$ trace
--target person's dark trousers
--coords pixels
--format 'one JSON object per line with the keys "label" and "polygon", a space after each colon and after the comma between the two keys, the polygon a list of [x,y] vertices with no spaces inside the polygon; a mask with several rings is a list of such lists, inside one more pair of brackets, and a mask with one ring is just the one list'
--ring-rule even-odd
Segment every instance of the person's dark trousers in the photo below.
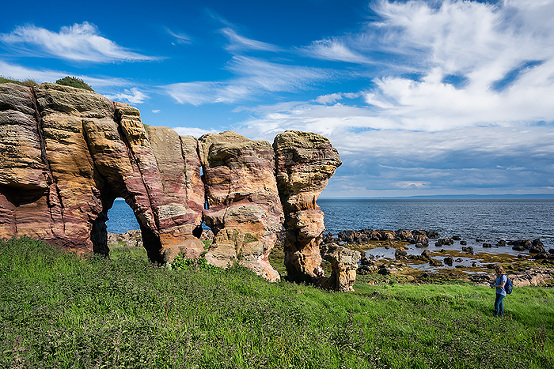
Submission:
{"label": "person's dark trousers", "polygon": [[505,296],[501,294],[496,294],[495,304],[494,306],[495,310],[495,314],[494,316],[496,317],[504,314],[503,301],[503,299]]}

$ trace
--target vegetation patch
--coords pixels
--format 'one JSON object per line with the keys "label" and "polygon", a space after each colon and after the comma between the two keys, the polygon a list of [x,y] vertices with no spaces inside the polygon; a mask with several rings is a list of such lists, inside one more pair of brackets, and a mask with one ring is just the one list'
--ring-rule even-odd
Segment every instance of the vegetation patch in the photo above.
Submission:
{"label": "vegetation patch", "polygon": [[30,80],[25,80],[23,81],[0,77],[0,83],[12,83],[25,86],[27,87],[31,87],[38,86],[38,85],[35,81],[28,79]]}
{"label": "vegetation patch", "polygon": [[142,260],[125,257],[115,260],[103,257],[80,257],[26,237],[0,243],[0,367],[64,367],[249,368],[513,368],[554,368],[554,311],[554,290],[540,287],[520,287],[504,300],[506,317],[493,318],[494,289],[463,283],[425,284],[403,283],[389,277],[388,283],[357,283],[353,293],[326,292],[306,285],[284,282],[270,283],[237,265],[224,270],[191,265],[179,270],[161,267]]}
{"label": "vegetation patch", "polygon": [[83,89],[91,91],[94,91],[88,84],[81,79],[74,77],[66,76],[66,77],[56,80],[56,84],[73,87],[76,88]]}

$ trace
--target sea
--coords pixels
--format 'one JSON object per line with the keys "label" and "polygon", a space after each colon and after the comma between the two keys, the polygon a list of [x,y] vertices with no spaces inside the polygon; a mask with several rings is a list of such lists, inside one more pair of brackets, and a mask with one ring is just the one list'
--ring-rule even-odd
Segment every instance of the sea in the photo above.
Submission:
{"label": "sea", "polygon": [[[318,204],[324,212],[326,232],[330,232],[336,235],[340,230],[379,229],[393,230],[404,229],[437,230],[442,238],[456,236],[468,241],[468,245],[478,247],[484,242],[496,243],[499,239],[510,240],[532,239],[540,238],[547,250],[554,247],[554,199],[319,199]],[[108,213],[109,221],[107,222],[108,232],[122,233],[139,227],[132,210],[122,199],[117,199]],[[505,252],[512,247],[493,248],[488,252]]]}

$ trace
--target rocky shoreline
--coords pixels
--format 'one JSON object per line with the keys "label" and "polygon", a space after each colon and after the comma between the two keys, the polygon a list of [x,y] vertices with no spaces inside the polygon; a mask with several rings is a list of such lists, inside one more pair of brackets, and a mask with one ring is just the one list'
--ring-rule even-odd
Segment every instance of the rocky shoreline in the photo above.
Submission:
{"label": "rocky shoreline", "polygon": [[[401,229],[396,231],[363,229],[339,231],[336,235],[330,233],[324,234],[324,243],[336,243],[365,252],[357,271],[357,275],[367,275],[378,274],[383,276],[427,279],[437,275],[442,275],[450,278],[466,280],[481,285],[488,285],[494,276],[493,270],[496,263],[504,264],[508,274],[516,286],[543,285],[554,282],[554,249],[545,250],[543,242],[538,238],[530,240],[497,240],[494,245],[484,239],[464,240],[459,236],[443,237],[435,231]],[[468,242],[480,246],[467,246]],[[429,248],[432,244],[436,248]]]}
{"label": "rocky shoreline", "polygon": [[[456,235],[451,237],[441,238],[437,231],[415,230],[400,229],[396,231],[388,230],[381,230],[363,229],[361,230],[347,230],[341,231],[335,236],[331,233],[326,233],[323,238],[323,243],[353,244],[358,245],[366,244],[371,241],[398,241],[413,244],[418,248],[428,247],[433,241],[436,247],[453,245],[457,240],[461,246],[467,245],[467,241]],[[530,253],[534,259],[554,259],[554,248],[546,250],[542,241],[538,238],[528,239],[507,240],[499,239],[494,246],[501,247],[512,246],[512,250],[517,251],[526,251]],[[493,244],[488,242],[484,239],[475,239],[475,242],[481,243],[483,248],[492,248]],[[473,247],[462,247],[463,252],[473,253]]]}
{"label": "rocky shoreline", "polygon": [[[356,274],[363,276],[405,277],[409,280],[415,277],[421,280],[431,279],[441,273],[422,270],[416,267],[428,264],[435,267],[453,267],[454,269],[447,269],[441,274],[453,279],[460,279],[486,286],[494,276],[493,270],[495,263],[499,262],[505,265],[509,276],[513,281],[515,286],[530,286],[551,285],[554,281],[554,249],[545,250],[540,239],[528,240],[499,240],[493,247],[504,247],[508,250],[519,251],[523,248],[529,255],[519,254],[512,258],[499,258],[483,265],[480,271],[472,265],[473,272],[469,273],[457,264],[462,261],[460,257],[445,256],[441,261],[440,254],[446,250],[431,251],[428,247],[433,244],[437,247],[449,247],[454,253],[452,246],[460,245],[459,253],[471,257],[479,258],[481,253],[476,254],[472,246],[464,246],[468,243],[458,236],[441,238],[438,232],[421,230],[364,230],[347,230],[339,232],[335,237],[331,232],[324,235],[321,247],[322,258],[332,264],[337,264],[331,269],[339,269],[339,255],[333,246],[338,244],[352,250],[362,251],[383,248],[390,250],[395,259],[379,259],[370,254],[362,257],[357,263]],[[120,234],[108,233],[108,244],[113,246],[119,244],[128,247],[143,247],[140,230],[133,230]],[[200,239],[206,241],[212,241],[214,236],[212,230],[204,230]],[[415,250],[425,250],[415,253],[407,253],[410,246]],[[483,239],[473,241],[484,243]],[[462,271],[465,273],[455,273],[451,271]],[[330,255],[325,254],[332,250]],[[350,264],[355,260],[349,260]]]}

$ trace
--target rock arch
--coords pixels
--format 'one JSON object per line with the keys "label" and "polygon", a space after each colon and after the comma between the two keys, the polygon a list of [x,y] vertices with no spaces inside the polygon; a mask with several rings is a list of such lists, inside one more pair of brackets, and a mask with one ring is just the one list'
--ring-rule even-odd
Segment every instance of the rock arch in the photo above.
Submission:
{"label": "rock arch", "polygon": [[[0,239],[24,235],[41,238],[71,250],[108,254],[105,220],[115,198],[122,197],[132,209],[138,221],[150,261],[171,262],[179,252],[192,259],[204,255],[210,263],[223,267],[236,261],[269,280],[279,280],[279,274],[269,265],[268,256],[284,226],[286,232],[285,261],[291,280],[317,282],[314,270],[321,262],[319,247],[324,229],[323,214],[315,202],[341,162],[337,152],[325,137],[312,133],[288,131],[278,135],[272,147],[268,142],[250,140],[231,131],[203,136],[198,140],[191,136],[181,136],[167,127],[151,127],[143,124],[138,110],[126,104],[117,103],[91,91],[53,84],[44,84],[31,88],[8,83],[0,85]],[[204,220],[215,234],[213,245],[207,251],[198,237]]]}

